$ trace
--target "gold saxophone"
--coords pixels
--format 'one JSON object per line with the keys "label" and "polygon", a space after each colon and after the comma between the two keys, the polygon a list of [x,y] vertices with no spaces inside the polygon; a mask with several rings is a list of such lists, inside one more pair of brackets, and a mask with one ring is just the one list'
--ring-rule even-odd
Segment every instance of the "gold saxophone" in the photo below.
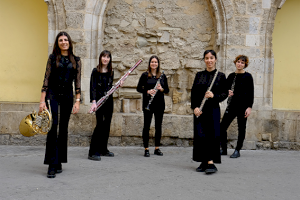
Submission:
{"label": "gold saxophone", "polygon": [[22,120],[20,123],[19,127],[20,133],[24,136],[29,137],[33,136],[38,133],[39,134],[41,134],[46,135],[50,130],[52,126],[52,116],[51,111],[50,102],[48,99],[49,111],[48,109],[44,109],[42,112],[38,113],[35,111],[28,115],[24,118]]}

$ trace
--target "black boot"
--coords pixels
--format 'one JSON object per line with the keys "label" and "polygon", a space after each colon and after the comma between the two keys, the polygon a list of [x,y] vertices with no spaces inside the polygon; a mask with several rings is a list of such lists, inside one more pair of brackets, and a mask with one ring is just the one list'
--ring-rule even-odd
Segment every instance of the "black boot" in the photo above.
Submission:
{"label": "black boot", "polygon": [[144,157],[150,157],[150,154],[148,149],[145,149]]}
{"label": "black boot", "polygon": [[208,164],[206,163],[208,162],[203,162],[205,163],[201,163],[200,166],[195,170],[198,172],[205,172],[206,169]]}
{"label": "black boot", "polygon": [[53,165],[49,165],[47,175],[48,178],[55,178],[56,177],[55,172],[56,174],[55,167]]}
{"label": "black boot", "polygon": [[208,164],[206,169],[205,172],[207,174],[211,174],[217,172],[218,170],[214,164]]}
{"label": "black boot", "polygon": [[154,154],[156,155],[163,156],[163,153],[159,150],[161,149],[155,149]]}
{"label": "black boot", "polygon": [[236,158],[240,157],[240,154],[238,150],[233,151],[235,152],[229,157],[232,158]]}

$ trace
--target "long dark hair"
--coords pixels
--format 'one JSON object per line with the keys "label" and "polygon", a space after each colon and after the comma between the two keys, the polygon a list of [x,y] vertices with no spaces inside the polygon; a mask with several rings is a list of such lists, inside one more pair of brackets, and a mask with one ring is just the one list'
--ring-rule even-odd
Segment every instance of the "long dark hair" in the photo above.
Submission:
{"label": "long dark hair", "polygon": [[70,36],[67,32],[63,32],[58,33],[56,37],[54,45],[52,54],[54,54],[56,58],[56,66],[58,67],[59,62],[61,59],[61,49],[59,48],[58,41],[59,37],[64,36],[66,36],[67,37],[69,42],[68,57],[72,64],[74,69],[76,69],[76,64],[73,52],[73,48],[72,41]]}
{"label": "long dark hair", "polygon": [[148,71],[147,69],[148,73],[148,77],[151,77],[152,75],[151,71],[150,64],[153,58],[157,59],[158,63],[158,66],[156,70],[156,78],[159,78],[161,74],[160,69],[160,63],[159,58],[155,55],[154,55],[150,57],[148,67]]}
{"label": "long dark hair", "polygon": [[104,66],[102,66],[102,62],[101,58],[104,56],[108,55],[110,58],[110,60],[107,66],[108,73],[109,71],[112,75],[112,59],[111,52],[107,50],[105,50],[101,52],[99,56],[99,64],[97,66],[97,71],[100,72],[102,67]]}
{"label": "long dark hair", "polygon": [[204,61],[206,54],[211,53],[215,58],[217,61],[217,56],[215,51],[213,50],[206,50],[203,55],[202,61],[203,59]]}

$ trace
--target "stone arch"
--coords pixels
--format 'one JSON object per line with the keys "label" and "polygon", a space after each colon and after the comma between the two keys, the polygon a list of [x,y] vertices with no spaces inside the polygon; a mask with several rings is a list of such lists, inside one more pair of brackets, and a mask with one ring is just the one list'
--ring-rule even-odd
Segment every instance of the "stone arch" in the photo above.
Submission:
{"label": "stone arch", "polygon": [[47,2],[48,8],[48,53],[50,53],[54,44],[56,35],[58,32],[58,31],[66,28],[66,17],[65,8],[63,0],[44,0],[46,4]]}

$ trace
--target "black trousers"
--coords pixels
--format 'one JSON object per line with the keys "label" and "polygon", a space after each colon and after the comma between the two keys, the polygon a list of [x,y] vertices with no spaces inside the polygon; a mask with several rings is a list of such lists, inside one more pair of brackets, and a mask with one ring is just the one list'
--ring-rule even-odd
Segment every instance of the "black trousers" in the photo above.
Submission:
{"label": "black trousers", "polygon": [[228,113],[225,113],[222,120],[221,125],[221,147],[223,150],[227,150],[227,130],[234,118],[237,117],[238,129],[238,139],[237,144],[235,149],[239,151],[242,148],[245,137],[246,132],[246,128],[247,118],[245,118],[245,113],[246,109],[242,108],[231,108],[233,109],[229,109]]}
{"label": "black trousers", "polygon": [[[55,99],[50,100],[51,109],[53,122],[51,130],[47,133],[46,148],[45,155],[44,164],[54,164],[67,163],[67,154],[68,132],[68,127],[70,116],[72,111],[73,103],[73,96],[72,98],[68,97],[70,98],[62,98],[61,102]],[[58,111],[60,111],[60,121],[58,118]],[[59,128],[59,131],[57,131],[57,128]],[[48,109],[49,107],[47,103]]]}
{"label": "black trousers", "polygon": [[110,128],[113,112],[113,103],[112,99],[110,103],[109,99],[103,106],[96,111],[96,116],[97,124],[94,130],[91,140],[89,152],[89,156],[96,155],[104,154],[108,151],[107,147],[110,130]]}
{"label": "black trousers", "polygon": [[164,110],[157,110],[151,111],[153,110],[147,111],[149,110],[145,110],[143,111],[144,115],[144,122],[143,135],[142,133],[144,148],[148,148],[149,138],[149,132],[153,114],[154,114],[155,122],[155,145],[156,147],[160,146],[160,142],[162,133],[162,125]]}

